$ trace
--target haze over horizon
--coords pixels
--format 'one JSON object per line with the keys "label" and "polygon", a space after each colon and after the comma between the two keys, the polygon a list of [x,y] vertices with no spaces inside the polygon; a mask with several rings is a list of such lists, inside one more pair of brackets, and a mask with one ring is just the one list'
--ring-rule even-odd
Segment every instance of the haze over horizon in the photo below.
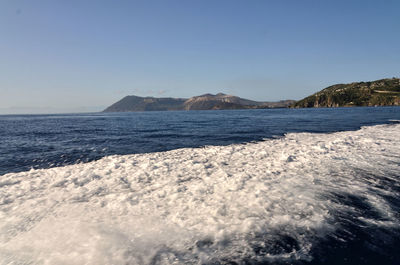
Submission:
{"label": "haze over horizon", "polygon": [[396,1],[198,1],[52,1],[8,0],[0,2],[0,113],[76,112],[101,110],[127,95],[187,98],[207,93],[215,94],[220,92],[258,101],[276,101],[286,99],[300,99],[332,84],[374,80],[400,76],[400,37],[396,29],[400,28],[400,2]]}

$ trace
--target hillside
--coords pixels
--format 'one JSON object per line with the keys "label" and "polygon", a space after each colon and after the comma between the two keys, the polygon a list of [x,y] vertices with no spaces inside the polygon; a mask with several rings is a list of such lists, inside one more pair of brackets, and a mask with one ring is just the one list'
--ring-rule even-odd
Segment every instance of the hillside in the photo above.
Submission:
{"label": "hillside", "polygon": [[145,97],[131,96],[127,96],[105,109],[104,112],[117,112],[140,111],[156,111],[175,110],[179,110],[183,109],[183,104],[187,99],[173,98],[163,98]]}
{"label": "hillside", "polygon": [[383,106],[400,105],[400,78],[392,78],[390,79],[384,79],[367,82],[358,82],[347,84],[337,84],[326,88],[291,105],[291,107],[299,108],[320,107],[339,107],[362,106]]}
{"label": "hillside", "polygon": [[211,94],[206,94],[199,96],[192,97],[188,99],[178,98],[159,98],[149,97],[127,96],[105,109],[104,112],[117,112],[140,111],[157,111],[180,110],[206,110],[229,109],[241,109],[264,108],[278,108],[287,107],[296,101],[288,100],[276,102],[262,102],[254,101],[220,93],[215,95]]}

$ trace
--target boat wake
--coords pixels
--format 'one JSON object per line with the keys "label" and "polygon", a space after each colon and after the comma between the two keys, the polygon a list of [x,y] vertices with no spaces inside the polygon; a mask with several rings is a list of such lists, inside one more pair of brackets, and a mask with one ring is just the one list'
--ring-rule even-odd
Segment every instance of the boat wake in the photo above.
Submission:
{"label": "boat wake", "polygon": [[290,264],[320,263],[347,258],[360,261],[360,253],[369,253],[365,264],[378,258],[389,262],[396,258],[390,248],[398,246],[400,222],[400,123],[360,128],[361,130],[326,134],[291,133],[282,138],[247,144],[180,149],[166,152],[105,157],[97,161],[61,167],[0,175],[0,264],[255,264],[259,263]]}

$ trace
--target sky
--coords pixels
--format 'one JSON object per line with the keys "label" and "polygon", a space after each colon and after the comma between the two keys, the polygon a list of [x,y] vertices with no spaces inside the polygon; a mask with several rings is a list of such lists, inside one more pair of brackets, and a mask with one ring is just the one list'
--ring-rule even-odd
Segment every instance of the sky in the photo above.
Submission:
{"label": "sky", "polygon": [[127,95],[186,98],[207,93],[225,93],[260,101],[275,101],[285,99],[300,99],[333,84],[373,80],[400,76],[400,1],[370,0],[357,1],[259,0],[165,0],[160,1],[86,0],[0,0],[0,113],[79,112],[100,110]]}

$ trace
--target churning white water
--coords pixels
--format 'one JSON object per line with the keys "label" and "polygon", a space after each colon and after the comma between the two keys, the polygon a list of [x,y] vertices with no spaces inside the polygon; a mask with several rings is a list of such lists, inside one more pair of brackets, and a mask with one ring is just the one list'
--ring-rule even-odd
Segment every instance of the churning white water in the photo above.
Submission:
{"label": "churning white water", "polygon": [[10,173],[0,177],[0,264],[202,264],[251,261],[309,261],[313,259],[311,249],[327,236],[340,229],[335,216],[352,215],[359,209],[339,203],[332,195],[349,194],[359,197],[376,215],[358,217],[364,226],[379,226],[396,229],[400,226],[398,214],[386,199],[400,196],[388,183],[399,186],[400,158],[400,124],[364,127],[357,131],[342,132],[327,134],[291,133],[282,138],[247,144],[180,149],[166,152],[107,157],[90,163],[18,173]]}

